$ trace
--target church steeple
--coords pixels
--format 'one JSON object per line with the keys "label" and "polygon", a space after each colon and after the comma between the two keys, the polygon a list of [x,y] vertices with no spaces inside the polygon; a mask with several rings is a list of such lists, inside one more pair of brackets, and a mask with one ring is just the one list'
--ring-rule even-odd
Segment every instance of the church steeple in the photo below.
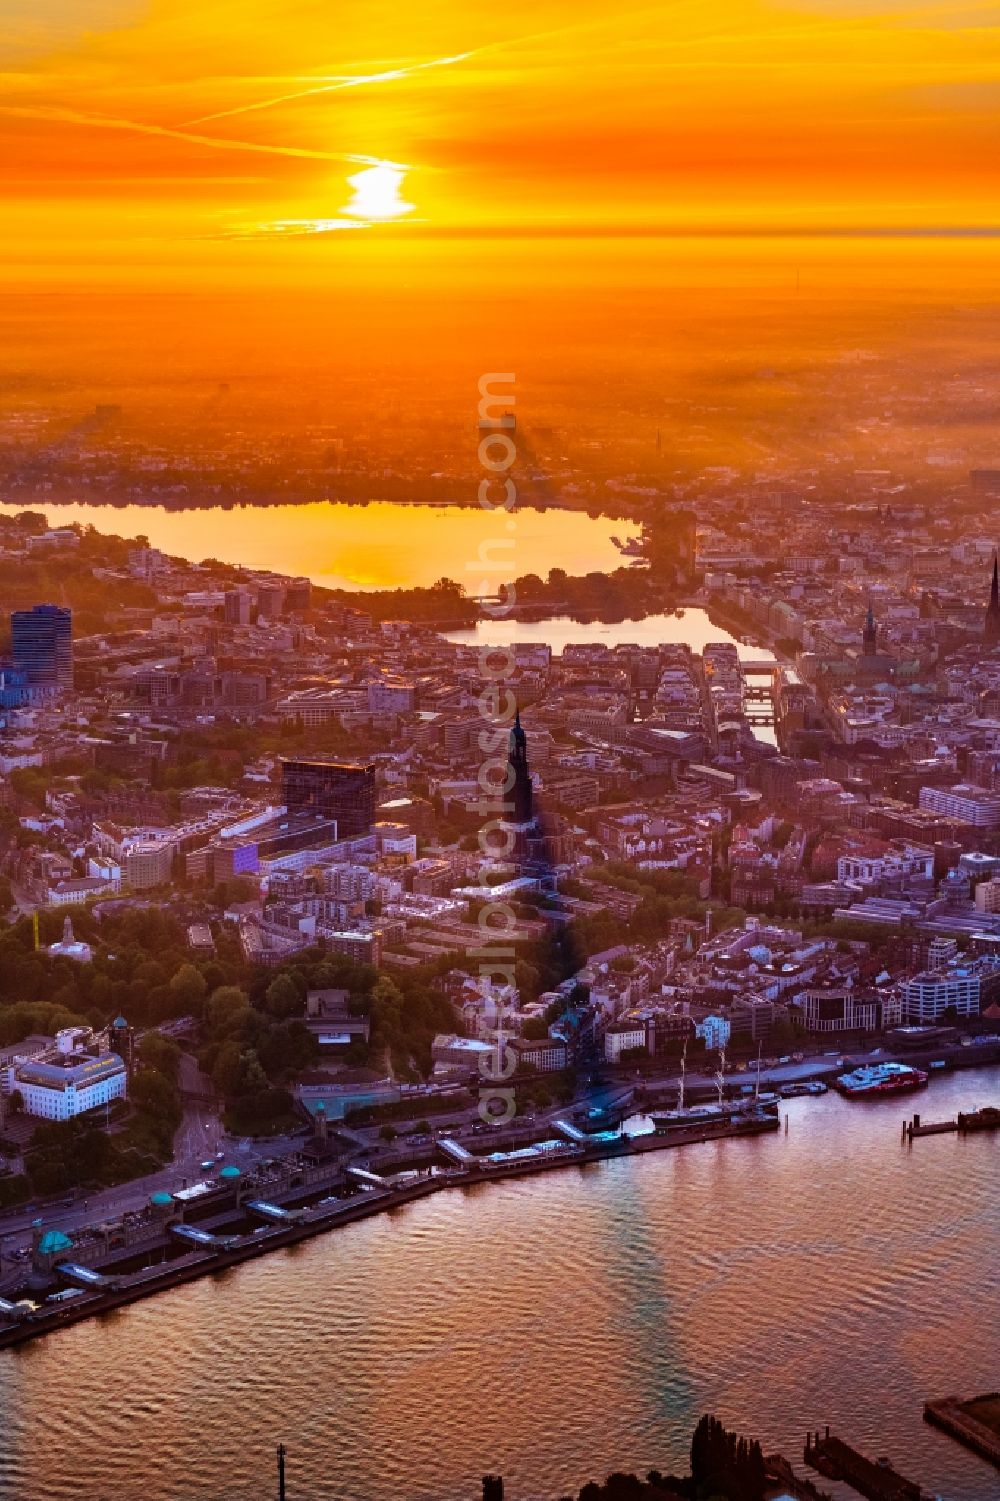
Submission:
{"label": "church steeple", "polygon": [[863,655],[867,657],[875,656],[877,648],[877,628],[870,600],[869,602],[863,634]]}
{"label": "church steeple", "polygon": [[532,783],[528,763],[525,733],[521,725],[518,708],[509,738],[508,762],[513,774],[512,794],[513,806],[513,822],[520,824],[531,823],[533,794]]}
{"label": "church steeple", "polygon": [[986,644],[994,645],[1000,642],[1000,568],[998,568],[998,555],[995,551],[989,604],[986,611],[984,637]]}

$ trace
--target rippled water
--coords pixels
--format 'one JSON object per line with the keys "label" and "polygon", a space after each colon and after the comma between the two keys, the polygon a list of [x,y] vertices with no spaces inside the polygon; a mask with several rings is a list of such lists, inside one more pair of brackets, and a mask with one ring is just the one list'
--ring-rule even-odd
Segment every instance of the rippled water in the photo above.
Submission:
{"label": "rippled water", "polygon": [[[682,1467],[692,1426],[705,1408],[798,1459],[806,1430],[825,1423],[952,1501],[987,1501],[1000,1491],[996,1471],[921,1422],[924,1398],[1000,1386],[997,1257],[1000,1250],[1000,1139],[944,1136],[900,1146],[900,1125],[913,1099],[864,1104],[828,1097],[789,1103],[789,1134],[714,1143],[442,1195],[208,1279],[0,1356],[4,1441],[0,1455],[0,1494],[22,1501],[259,1501],[274,1494],[274,1444],[289,1446],[289,1501],[476,1501],[483,1471],[503,1471],[512,1501],[551,1501],[609,1468]],[[916,1105],[928,1119],[1000,1099],[1000,1069],[937,1080]]]}

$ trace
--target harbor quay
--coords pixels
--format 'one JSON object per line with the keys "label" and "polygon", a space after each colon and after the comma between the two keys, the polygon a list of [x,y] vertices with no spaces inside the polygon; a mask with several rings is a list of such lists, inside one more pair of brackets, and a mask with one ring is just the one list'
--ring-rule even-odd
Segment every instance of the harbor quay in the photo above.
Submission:
{"label": "harbor quay", "polygon": [[516,1128],[491,1137],[490,1150],[479,1155],[450,1138],[439,1138],[424,1150],[393,1154],[380,1161],[378,1171],[343,1159],[321,1135],[296,1163],[275,1164],[244,1176],[236,1167],[223,1168],[215,1181],[199,1183],[173,1194],[153,1193],[148,1209],[125,1226],[93,1227],[72,1238],[53,1230],[35,1234],[29,1273],[0,1300],[0,1349],[23,1344],[55,1330],[340,1227],[440,1192],[723,1138],[752,1136],[779,1130],[781,1122],[776,1107],[750,1102],[717,1115],[693,1109],[681,1123],[660,1122],[640,1135],[616,1128],[587,1132],[569,1120],[556,1120],[550,1127]]}
{"label": "harbor quay", "polygon": [[923,1416],[927,1422],[937,1427],[1000,1469],[1000,1392],[993,1391],[971,1399],[952,1397],[926,1402]]}
{"label": "harbor quay", "polygon": [[886,1457],[873,1461],[842,1439],[834,1435],[827,1426],[824,1433],[807,1434],[803,1455],[805,1463],[829,1480],[844,1482],[868,1501],[932,1501],[919,1484],[901,1475]]}
{"label": "harbor quay", "polygon": [[935,1121],[924,1121],[920,1114],[915,1114],[910,1122],[904,1124],[903,1133],[904,1139],[912,1140],[919,1137],[952,1133],[965,1134],[979,1132],[991,1132],[1000,1130],[1000,1107],[988,1106],[969,1112],[959,1112],[955,1118]]}
{"label": "harbor quay", "polygon": [[[352,1218],[389,1207],[419,1176],[430,1180],[431,1190],[503,1177],[523,1176],[554,1168],[726,1136],[772,1131],[780,1126],[779,1111],[789,1100],[820,1097],[838,1086],[838,1070],[851,1065],[850,1057],[825,1055],[806,1062],[711,1080],[705,1075],[656,1080],[646,1076],[537,1115],[533,1113],[505,1127],[470,1127],[464,1116],[428,1134],[399,1134],[390,1146],[374,1126],[352,1129],[326,1118],[322,1109],[311,1116],[313,1137],[279,1144],[285,1155],[245,1159],[240,1167],[223,1165],[223,1152],[200,1164],[206,1181],[154,1180],[145,1192],[125,1198],[126,1207],[94,1204],[89,1222],[76,1201],[61,1214],[59,1205],[29,1225],[21,1214],[0,1222],[4,1266],[0,1281],[0,1345],[10,1342],[10,1326],[46,1326],[50,1308],[69,1318],[69,1304],[90,1307],[81,1294],[96,1295],[98,1284],[65,1288],[55,1266],[68,1262],[101,1269],[107,1261],[145,1284],[152,1264],[179,1263],[185,1249],[201,1267],[212,1243],[194,1239],[190,1229],[213,1215],[232,1241],[255,1229],[254,1245],[273,1243],[261,1231],[287,1228],[290,1217],[257,1213],[252,1226],[227,1225],[227,1204],[254,1218],[253,1198],[296,1209],[309,1234],[342,1223],[347,1204]],[[903,1140],[948,1131],[992,1131],[1000,1120],[1000,1109],[990,1106],[951,1121],[922,1122],[919,1115],[903,1123]],[[954,1049],[948,1068],[968,1068],[993,1062],[993,1048]]]}

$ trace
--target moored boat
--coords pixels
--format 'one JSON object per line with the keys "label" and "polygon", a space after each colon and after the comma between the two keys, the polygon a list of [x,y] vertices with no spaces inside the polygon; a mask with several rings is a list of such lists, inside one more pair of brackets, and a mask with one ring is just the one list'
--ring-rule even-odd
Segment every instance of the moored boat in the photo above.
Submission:
{"label": "moored boat", "polygon": [[761,1116],[773,1116],[776,1120],[778,1112],[779,1097],[775,1095],[761,1095],[760,1097],[684,1107],[672,1110],[657,1110],[649,1113],[657,1134],[691,1131],[696,1132],[708,1126],[717,1126]]}
{"label": "moored boat", "polygon": [[758,1130],[763,1122],[766,1126],[777,1125],[780,1097],[773,1093],[761,1093],[759,1085],[759,1062],[757,1086],[747,1086],[747,1093],[734,1101],[725,1098],[726,1080],[726,1057],[724,1048],[720,1054],[720,1067],[716,1077],[718,1092],[717,1102],[688,1106],[685,1099],[687,1046],[686,1042],[682,1054],[677,1108],[673,1110],[656,1110],[649,1113],[657,1135],[694,1134],[708,1130],[717,1132],[728,1127],[738,1130],[741,1126]]}
{"label": "moored boat", "polygon": [[787,1083],[779,1088],[779,1093],[782,1099],[819,1096],[827,1092],[827,1085],[818,1080]]}
{"label": "moored boat", "polygon": [[915,1090],[927,1084],[929,1075],[924,1071],[906,1064],[887,1062],[862,1066],[840,1076],[835,1080],[835,1087],[844,1095],[851,1098],[878,1096]]}

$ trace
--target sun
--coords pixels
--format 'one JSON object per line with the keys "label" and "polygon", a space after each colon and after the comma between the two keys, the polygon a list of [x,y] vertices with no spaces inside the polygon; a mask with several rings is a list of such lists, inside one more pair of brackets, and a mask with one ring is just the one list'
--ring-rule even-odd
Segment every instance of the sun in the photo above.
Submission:
{"label": "sun", "polygon": [[406,174],[405,170],[386,163],[382,163],[363,170],[347,179],[354,195],[342,211],[355,218],[367,221],[384,221],[401,217],[412,212],[415,205],[402,199],[400,195],[401,185]]}

